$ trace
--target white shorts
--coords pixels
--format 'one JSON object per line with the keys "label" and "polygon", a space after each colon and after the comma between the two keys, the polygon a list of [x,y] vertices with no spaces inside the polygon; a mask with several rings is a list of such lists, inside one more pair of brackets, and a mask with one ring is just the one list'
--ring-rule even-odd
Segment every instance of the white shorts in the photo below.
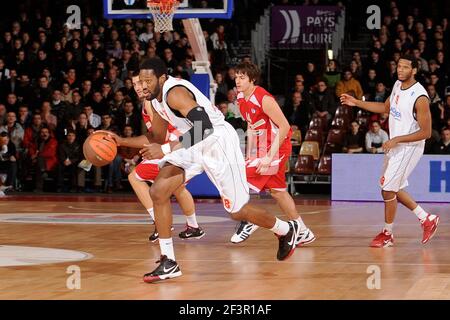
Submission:
{"label": "white shorts", "polygon": [[195,176],[205,172],[216,187],[221,195],[224,207],[230,213],[238,212],[249,200],[249,189],[247,181],[244,157],[241,150],[239,138],[235,129],[229,124],[225,122],[214,127],[214,132],[212,135],[188,149],[179,149],[172,152],[159,161],[160,168],[167,162],[184,169],[186,182]]}
{"label": "white shorts", "polygon": [[385,155],[384,159],[383,172],[380,182],[381,190],[397,192],[408,186],[408,178],[418,163],[423,154],[425,143],[421,142],[413,145],[400,145],[393,149]]}

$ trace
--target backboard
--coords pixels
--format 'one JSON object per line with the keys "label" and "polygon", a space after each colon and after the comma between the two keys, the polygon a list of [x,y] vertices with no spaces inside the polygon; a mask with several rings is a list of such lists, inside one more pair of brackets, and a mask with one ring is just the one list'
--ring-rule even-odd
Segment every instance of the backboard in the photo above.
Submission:
{"label": "backboard", "polygon": [[[233,12],[233,0],[182,0],[180,5],[175,14],[174,19],[203,18],[231,19]],[[147,5],[147,0],[103,0],[104,8],[104,17],[108,19],[152,19]]]}

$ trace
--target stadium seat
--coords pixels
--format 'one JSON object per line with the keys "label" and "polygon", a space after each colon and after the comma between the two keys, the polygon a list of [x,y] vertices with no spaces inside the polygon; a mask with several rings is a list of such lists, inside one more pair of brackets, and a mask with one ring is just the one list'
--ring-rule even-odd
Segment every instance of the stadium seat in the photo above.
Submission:
{"label": "stadium seat", "polygon": [[336,110],[335,117],[342,117],[348,119],[346,120],[350,120],[352,117],[352,109],[348,107],[343,106],[339,106]]}
{"label": "stadium seat", "polygon": [[314,170],[314,160],[313,156],[309,155],[299,155],[298,159],[295,166],[295,173],[300,174],[313,174]]}
{"label": "stadium seat", "polygon": [[323,135],[321,130],[317,129],[309,129],[306,134],[305,137],[305,141],[317,141],[319,144],[319,148],[322,146],[323,142]]}
{"label": "stadium seat", "polygon": [[347,131],[349,126],[349,119],[339,116],[337,116],[333,119],[332,124],[332,128],[341,129]]}
{"label": "stadium seat", "polygon": [[324,152],[324,154],[329,155],[329,154],[341,152],[344,138],[345,131],[340,129],[331,129],[328,134],[327,141],[325,145]]}
{"label": "stadium seat", "polygon": [[319,162],[318,169],[318,174],[325,175],[331,175],[331,156],[329,155],[325,155],[323,156],[322,156]]}
{"label": "stadium seat", "polygon": [[319,160],[320,154],[320,150],[318,142],[314,141],[304,141],[302,144],[299,155],[310,155],[312,156],[314,160]]}
{"label": "stadium seat", "polygon": [[310,122],[309,127],[309,129],[317,129],[322,131],[326,131],[327,127],[327,120],[323,118],[318,117],[314,117]]}
{"label": "stadium seat", "polygon": [[291,141],[293,145],[301,145],[302,139],[301,131],[299,130],[294,130],[291,137]]}

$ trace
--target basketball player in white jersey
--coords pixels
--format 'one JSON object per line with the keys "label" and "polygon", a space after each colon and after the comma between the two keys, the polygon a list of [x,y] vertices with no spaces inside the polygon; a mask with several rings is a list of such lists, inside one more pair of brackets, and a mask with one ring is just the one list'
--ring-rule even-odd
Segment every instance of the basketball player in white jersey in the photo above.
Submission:
{"label": "basketball player in white jersey", "polygon": [[427,93],[423,86],[414,79],[418,69],[418,63],[414,56],[406,55],[400,58],[397,68],[398,79],[394,85],[391,95],[384,103],[364,102],[346,94],[341,95],[340,100],[343,105],[356,106],[374,113],[389,113],[389,122],[390,140],[384,143],[382,147],[385,153],[383,171],[380,184],[385,205],[385,225],[381,233],[372,240],[371,247],[379,248],[392,246],[394,242],[393,231],[393,224],[397,208],[398,201],[412,211],[418,218],[423,229],[422,244],[427,243],[436,232],[439,221],[439,216],[427,213],[422,207],[418,205],[404,189],[409,185],[407,179],[419,161],[423,153],[426,139],[430,138],[432,129],[429,98]]}
{"label": "basketball player in white jersey", "polygon": [[[153,203],[149,191],[150,188],[147,182],[153,183],[159,171],[158,160],[144,160],[129,174],[128,179],[135,193],[142,204],[150,215],[153,221],[155,220],[154,215]],[[194,201],[191,195],[184,185],[183,185],[173,192],[186,218],[186,229],[178,234],[181,239],[200,239],[206,234],[199,226],[196,218]],[[151,133],[152,127],[152,117],[153,119],[151,104],[156,102],[145,100],[141,84],[138,73],[132,77],[133,85],[134,89],[142,103],[142,117],[149,133]],[[140,148],[149,143],[149,134],[136,137],[125,138],[115,135],[111,135],[118,146],[123,146],[135,148]],[[172,140],[179,140],[174,129],[169,127],[167,134],[167,141]],[[156,227],[154,231],[149,237],[149,241],[154,242],[158,240],[159,234]]]}
{"label": "basketball player in white jersey", "polygon": [[[271,230],[278,236],[279,244],[277,260],[285,260],[294,252],[300,229],[298,221],[294,220],[288,222],[280,220],[265,210],[249,204],[249,190],[246,177],[245,163],[237,133],[232,126],[225,121],[222,113],[190,82],[167,76],[167,69],[162,59],[154,58],[143,62],[140,69],[140,79],[144,85],[144,93],[148,100],[158,99],[159,104],[151,104],[154,112],[152,137],[154,142],[145,147],[140,153],[147,159],[161,159],[160,164],[160,171],[150,190],[150,194],[154,204],[156,226],[160,234],[159,242],[161,251],[161,257],[155,270],[144,275],[144,282],[152,282],[181,276],[181,271],[175,259],[170,227],[172,223],[172,211],[170,201],[170,194],[186,181],[201,173],[205,172],[220,192],[224,207],[233,219],[240,221],[244,220]],[[182,134],[179,141],[164,143],[169,123]]]}

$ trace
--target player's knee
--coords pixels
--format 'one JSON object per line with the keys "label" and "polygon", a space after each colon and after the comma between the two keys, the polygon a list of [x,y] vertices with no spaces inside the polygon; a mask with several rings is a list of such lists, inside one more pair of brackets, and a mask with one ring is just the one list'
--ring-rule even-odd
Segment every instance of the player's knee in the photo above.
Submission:
{"label": "player's knee", "polygon": [[395,198],[396,198],[397,194],[397,192],[391,191],[381,190],[382,196],[385,201],[387,200],[391,200]]}
{"label": "player's knee", "polygon": [[166,201],[170,198],[171,194],[161,183],[157,183],[155,182],[151,187],[149,193],[150,191],[150,196],[152,199],[154,203],[160,203]]}
{"label": "player's knee", "polygon": [[282,199],[281,198],[285,195],[283,194],[287,191],[282,191],[271,189],[270,192],[271,196],[276,200]]}

